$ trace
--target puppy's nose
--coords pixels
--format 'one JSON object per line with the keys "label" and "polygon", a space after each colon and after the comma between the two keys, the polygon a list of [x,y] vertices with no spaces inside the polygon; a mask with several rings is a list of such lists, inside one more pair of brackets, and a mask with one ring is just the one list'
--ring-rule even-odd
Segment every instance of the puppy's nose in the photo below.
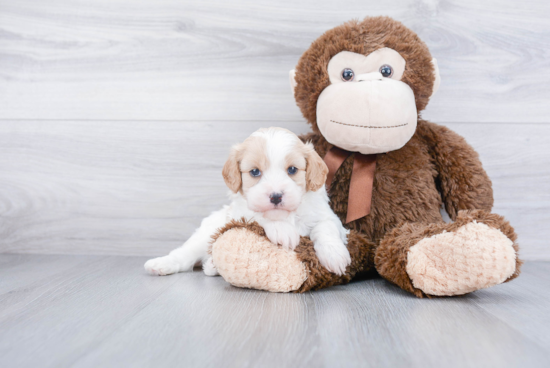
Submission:
{"label": "puppy's nose", "polygon": [[282,193],[273,193],[268,197],[270,198],[270,202],[276,205],[282,202]]}

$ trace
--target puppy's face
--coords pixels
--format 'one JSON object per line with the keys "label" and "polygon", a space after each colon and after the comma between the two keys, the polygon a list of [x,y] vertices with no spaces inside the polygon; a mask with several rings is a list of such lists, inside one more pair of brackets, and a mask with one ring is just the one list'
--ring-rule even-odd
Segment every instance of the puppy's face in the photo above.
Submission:
{"label": "puppy's face", "polygon": [[242,143],[233,147],[230,156],[223,169],[222,174],[227,185],[234,193],[241,192],[247,201],[250,210],[263,213],[264,217],[275,220],[285,218],[291,212],[296,210],[301,202],[303,194],[307,191],[316,191],[324,185],[328,171],[327,166],[315,151],[311,143],[305,144],[293,133],[285,129],[279,128],[261,129],[254,133]]}

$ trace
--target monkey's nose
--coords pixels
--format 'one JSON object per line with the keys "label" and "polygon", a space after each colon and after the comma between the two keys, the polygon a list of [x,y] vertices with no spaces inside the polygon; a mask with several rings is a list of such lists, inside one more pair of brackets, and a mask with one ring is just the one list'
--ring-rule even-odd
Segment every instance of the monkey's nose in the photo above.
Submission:
{"label": "monkey's nose", "polygon": [[379,72],[372,72],[370,73],[360,74],[356,76],[357,83],[358,82],[375,80],[382,80],[383,78],[382,74]]}
{"label": "monkey's nose", "polygon": [[282,198],[283,194],[281,193],[273,193],[268,197],[270,198],[270,202],[276,205],[282,202]]}

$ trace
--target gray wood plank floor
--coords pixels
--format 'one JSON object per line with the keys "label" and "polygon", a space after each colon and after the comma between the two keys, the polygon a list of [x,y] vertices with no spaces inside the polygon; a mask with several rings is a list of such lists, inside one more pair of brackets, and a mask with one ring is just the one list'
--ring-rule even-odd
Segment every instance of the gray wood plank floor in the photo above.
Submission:
{"label": "gray wood plank floor", "polygon": [[550,318],[547,312],[550,307],[550,262],[528,262],[520,278],[510,283],[457,298],[417,299],[381,279],[358,280],[351,284],[305,294],[278,294],[234,288],[219,277],[206,277],[199,271],[164,277],[147,276],[142,270],[143,257],[0,254],[0,367],[154,367],[172,366],[191,367],[297,367],[301,366],[332,367],[547,367],[550,360]]}

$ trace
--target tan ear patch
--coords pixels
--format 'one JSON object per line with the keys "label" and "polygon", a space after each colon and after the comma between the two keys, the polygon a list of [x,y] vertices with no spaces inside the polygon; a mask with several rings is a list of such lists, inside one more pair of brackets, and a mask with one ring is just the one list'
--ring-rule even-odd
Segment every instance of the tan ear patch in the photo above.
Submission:
{"label": "tan ear patch", "polygon": [[252,177],[249,172],[254,169],[258,169],[262,173],[268,169],[270,165],[267,155],[266,149],[267,143],[264,137],[252,136],[244,141],[241,146],[241,158],[239,163],[242,182],[241,190],[246,193],[248,189],[254,186],[260,181],[260,177]]}
{"label": "tan ear patch", "polygon": [[224,166],[222,171],[222,175],[226,184],[230,190],[236,193],[241,189],[242,183],[241,172],[239,163],[240,159],[239,157],[241,153],[240,144],[232,147],[229,157]]}
{"label": "tan ear patch", "polygon": [[[269,166],[269,162],[265,148],[266,146],[266,141],[263,137],[251,136],[242,143],[233,147],[228,159],[225,164],[222,172],[226,185],[235,193],[246,189],[256,184],[260,178],[253,178],[247,173],[253,169],[258,169],[261,171],[267,170]],[[243,178],[243,174],[247,174]]]}
{"label": "tan ear patch", "polygon": [[325,183],[328,173],[328,167],[314,149],[312,143],[308,143],[305,145],[306,151],[306,159],[307,163],[306,170],[306,190],[311,191],[315,191],[322,187]]}

